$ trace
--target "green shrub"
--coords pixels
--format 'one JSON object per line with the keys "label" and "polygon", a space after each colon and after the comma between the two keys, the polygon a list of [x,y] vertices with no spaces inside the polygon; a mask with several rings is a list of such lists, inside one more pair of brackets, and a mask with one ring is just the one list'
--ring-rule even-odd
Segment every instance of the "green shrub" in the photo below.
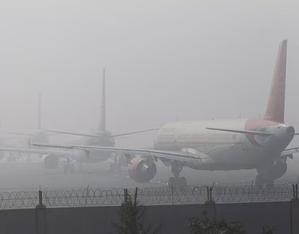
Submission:
{"label": "green shrub", "polygon": [[191,233],[194,234],[244,234],[246,233],[243,226],[238,222],[227,222],[223,220],[219,221],[215,219],[209,219],[205,214],[203,218],[195,218],[191,219]]}
{"label": "green shrub", "polygon": [[138,193],[138,189],[136,188],[133,199],[132,196],[127,192],[129,191],[125,189],[124,197],[124,201],[121,206],[120,208],[119,217],[119,223],[114,225],[118,234],[156,234],[160,231],[160,226],[153,228],[150,226],[146,228],[143,227],[143,217],[145,212],[145,208],[139,205],[138,202],[137,197]]}

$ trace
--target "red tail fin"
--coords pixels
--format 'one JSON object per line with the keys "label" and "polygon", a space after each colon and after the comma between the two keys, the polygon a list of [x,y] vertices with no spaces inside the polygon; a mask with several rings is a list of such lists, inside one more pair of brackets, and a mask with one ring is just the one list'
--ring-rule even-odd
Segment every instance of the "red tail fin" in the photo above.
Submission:
{"label": "red tail fin", "polygon": [[278,53],[277,60],[274,71],[271,90],[265,115],[263,119],[270,120],[276,122],[283,123],[284,121],[285,98],[285,92],[286,72],[287,50],[287,40],[285,40],[281,42]]}

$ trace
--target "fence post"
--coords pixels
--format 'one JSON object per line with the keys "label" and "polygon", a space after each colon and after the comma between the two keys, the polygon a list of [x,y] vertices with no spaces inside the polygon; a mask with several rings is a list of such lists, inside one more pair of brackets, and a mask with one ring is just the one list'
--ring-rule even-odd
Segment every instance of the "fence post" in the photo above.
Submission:
{"label": "fence post", "polygon": [[298,200],[298,184],[294,184],[292,185],[293,187],[293,200]]}
{"label": "fence post", "polygon": [[290,234],[293,234],[294,232],[294,221],[293,223],[294,217],[294,205],[296,205],[298,200],[298,184],[292,184],[292,188],[293,196],[290,202],[290,208],[289,212],[290,220]]}
{"label": "fence post", "polygon": [[128,189],[124,189],[124,203],[127,203],[128,201]]}
{"label": "fence post", "polygon": [[46,207],[43,203],[43,193],[40,189],[38,192],[38,199],[39,203],[37,205],[35,209],[35,220],[36,230],[36,234],[45,234],[47,233],[46,220]]}
{"label": "fence post", "polygon": [[174,197],[174,192],[173,185],[171,185],[171,201],[173,206],[174,204],[174,198],[173,195]]}
{"label": "fence post", "polygon": [[43,193],[40,189],[38,192],[38,200],[39,202],[37,206],[35,207],[38,208],[46,208],[46,207],[43,203]]}
{"label": "fence post", "polygon": [[213,199],[213,192],[214,186],[207,186],[206,188],[207,196],[207,200],[204,204],[206,207],[205,213],[210,216],[210,218],[214,219],[215,221],[217,218],[216,204],[215,201]]}
{"label": "fence post", "polygon": [[215,203],[213,199],[213,187],[207,186],[206,190],[207,192],[207,201],[204,203],[209,204],[214,204]]}
{"label": "fence post", "polygon": [[87,207],[89,194],[89,184],[86,189],[86,194],[85,203],[85,207]]}

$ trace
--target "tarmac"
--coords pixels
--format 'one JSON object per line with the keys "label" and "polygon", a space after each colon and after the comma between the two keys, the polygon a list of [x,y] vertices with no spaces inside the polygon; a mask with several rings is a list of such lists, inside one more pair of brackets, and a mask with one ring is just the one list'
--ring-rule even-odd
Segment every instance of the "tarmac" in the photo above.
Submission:
{"label": "tarmac", "polygon": [[[172,176],[169,169],[160,163],[157,166],[157,174],[153,180],[149,183],[142,184],[136,183],[129,177],[127,168],[123,168],[118,172],[114,172],[110,171],[110,162],[102,162],[91,164],[84,164],[80,169],[77,165],[74,172],[70,173],[65,173],[61,165],[56,169],[45,169],[43,162],[41,160],[29,161],[25,160],[12,161],[0,160],[0,191],[29,191],[36,190],[40,188],[52,189],[61,188],[65,189],[72,188],[84,188],[88,186],[94,187],[111,188],[151,187],[167,185],[168,178]],[[237,185],[252,184],[256,174],[255,170],[245,170],[228,172],[214,171],[216,172],[198,171],[186,168],[182,171],[181,176],[185,176],[189,184],[202,185],[208,185],[210,186],[220,184]],[[296,171],[291,170],[277,182],[283,183],[287,181],[292,183],[296,182]]]}

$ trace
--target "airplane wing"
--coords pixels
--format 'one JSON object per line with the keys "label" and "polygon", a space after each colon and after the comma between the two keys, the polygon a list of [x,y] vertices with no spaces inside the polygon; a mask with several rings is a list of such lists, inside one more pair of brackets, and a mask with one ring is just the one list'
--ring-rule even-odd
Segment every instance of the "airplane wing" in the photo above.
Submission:
{"label": "airplane wing", "polygon": [[94,134],[85,133],[73,132],[66,131],[56,130],[46,130],[47,132],[59,134],[71,135],[76,136],[91,137],[100,137],[100,135]]}
{"label": "airplane wing", "polygon": [[[89,137],[102,137],[101,135],[95,134],[83,133],[77,132],[63,131],[59,130],[55,130],[47,129],[49,130],[44,130],[51,133],[55,133],[62,134],[78,136]],[[143,133],[154,131],[160,130],[158,129],[146,129],[144,130],[135,131],[123,133],[111,135],[110,137],[118,137],[132,135]]]}
{"label": "airplane wing", "polygon": [[184,153],[170,151],[166,151],[147,149],[134,149],[115,147],[94,146],[78,145],[58,145],[42,144],[38,144],[34,143],[33,146],[43,147],[50,148],[56,148],[68,150],[74,149],[86,151],[90,152],[91,151],[102,151],[120,153],[131,155],[131,154],[144,156],[145,157],[153,157],[153,158],[179,161],[184,162],[194,162],[196,161],[197,163],[209,159],[208,155],[201,153],[196,154]]}
{"label": "airplane wing", "polygon": [[58,150],[50,149],[52,150],[44,149],[27,148],[19,147],[0,147],[0,152],[8,152],[19,153],[36,154],[49,154],[62,155],[66,155],[70,153],[65,150]]}

